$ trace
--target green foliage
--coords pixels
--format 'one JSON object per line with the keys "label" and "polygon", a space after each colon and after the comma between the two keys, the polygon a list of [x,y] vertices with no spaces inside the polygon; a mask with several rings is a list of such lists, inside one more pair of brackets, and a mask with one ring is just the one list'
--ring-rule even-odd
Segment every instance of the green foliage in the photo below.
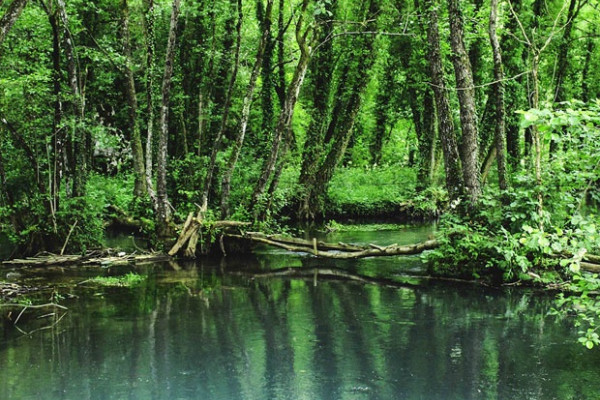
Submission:
{"label": "green foliage", "polygon": [[406,225],[390,224],[361,224],[357,225],[353,224],[343,224],[338,222],[334,220],[329,220],[325,226],[326,231],[331,232],[370,232],[393,231],[397,231],[406,228]]}
{"label": "green foliage", "polygon": [[114,276],[102,277],[100,276],[89,279],[87,282],[109,287],[134,287],[138,286],[146,280],[148,276],[136,274],[132,272],[125,275],[119,276]]}
{"label": "green foliage", "polygon": [[333,178],[329,186],[326,211],[339,215],[349,214],[355,216],[365,216],[383,214],[396,209],[410,198],[414,192],[416,175],[414,170],[395,166],[387,166],[385,167],[372,167],[358,168],[348,167],[340,168]]}

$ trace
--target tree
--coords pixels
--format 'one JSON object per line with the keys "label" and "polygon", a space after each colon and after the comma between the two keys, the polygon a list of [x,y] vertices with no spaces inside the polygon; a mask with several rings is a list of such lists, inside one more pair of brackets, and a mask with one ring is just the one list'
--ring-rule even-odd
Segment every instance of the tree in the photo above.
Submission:
{"label": "tree", "polygon": [[141,138],[141,133],[137,115],[138,105],[134,77],[132,69],[132,55],[129,25],[129,9],[127,0],[121,0],[122,33],[123,47],[125,59],[124,73],[126,77],[126,92],[129,105],[129,115],[131,134],[131,147],[133,159],[133,167],[135,179],[134,188],[134,195],[140,197],[144,196],[147,192],[147,184],[145,174],[144,156]]}
{"label": "tree", "polygon": [[27,4],[27,0],[13,0],[9,7],[5,13],[0,20],[0,47],[5,39],[8,33],[20,15]]}
{"label": "tree", "polygon": [[504,78],[502,60],[499,41],[497,36],[496,29],[498,17],[498,0],[491,0],[489,23],[489,36],[493,54],[494,70],[494,82],[495,112],[495,144],[498,172],[499,186],[501,190],[507,190],[506,149],[505,122],[504,91]]}
{"label": "tree", "polygon": [[446,187],[448,191],[450,199],[454,201],[459,199],[463,193],[464,183],[463,176],[460,165],[461,160],[459,155],[453,120],[451,115],[450,106],[447,93],[444,75],[440,43],[438,19],[438,9],[439,3],[435,0],[431,0],[426,3],[429,7],[429,27],[427,33],[429,52],[429,64],[431,80],[431,84],[433,89],[436,107],[439,134],[442,146],[444,160],[446,180]]}
{"label": "tree", "polygon": [[270,153],[267,157],[263,165],[261,174],[253,192],[252,199],[252,203],[255,218],[259,217],[260,209],[259,204],[267,186],[274,173],[277,160],[279,156],[279,152],[283,140],[289,131],[294,112],[294,108],[304,79],[310,58],[313,38],[313,26],[309,24],[306,28],[305,26],[305,15],[309,0],[303,0],[298,19],[296,23],[295,37],[300,50],[300,55],[293,76],[286,93],[286,97],[283,108],[280,113],[274,135]]}
{"label": "tree", "polygon": [[479,161],[478,130],[478,124],[475,100],[475,92],[470,61],[463,40],[464,36],[462,14],[457,0],[448,0],[448,6],[450,25],[450,41],[453,52],[452,60],[453,62],[460,108],[460,116],[462,135],[460,143],[460,152],[462,163],[463,176],[466,192],[471,202],[476,202],[481,193]]}
{"label": "tree", "polygon": [[158,148],[157,171],[157,218],[159,235],[164,236],[170,236],[169,224],[171,220],[171,213],[167,190],[167,171],[168,149],[168,128],[169,106],[171,91],[171,81],[173,73],[177,24],[179,16],[181,0],[173,0],[168,38],[164,71],[161,94],[162,93],[160,116],[160,131]]}
{"label": "tree", "polygon": [[[223,175],[221,185],[221,214],[222,218],[226,218],[230,215],[229,202],[231,187],[231,179],[243,146],[246,132],[250,115],[250,109],[257,79],[262,65],[266,47],[269,40],[270,32],[270,24],[263,24],[263,29],[258,48],[256,57],[243,101],[241,116],[240,126],[236,136],[232,151],[228,161],[226,170]],[[273,5],[273,0],[267,0],[265,15],[264,19],[270,19]]]}

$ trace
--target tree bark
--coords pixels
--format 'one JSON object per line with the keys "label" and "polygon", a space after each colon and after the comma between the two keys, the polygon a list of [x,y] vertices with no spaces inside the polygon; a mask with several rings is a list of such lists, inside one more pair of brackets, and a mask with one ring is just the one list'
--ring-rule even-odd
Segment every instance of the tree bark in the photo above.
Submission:
{"label": "tree bark", "polygon": [[134,196],[141,197],[147,194],[143,148],[142,147],[140,127],[137,116],[138,105],[134,78],[132,68],[132,55],[130,39],[129,22],[129,8],[127,0],[121,0],[122,36],[125,59],[124,71],[126,82],[125,86],[129,109],[128,113],[131,132],[131,138],[130,138],[133,161],[133,167],[135,180],[134,183]]}
{"label": "tree bark", "polygon": [[495,142],[499,184],[500,190],[506,190],[508,186],[507,180],[506,159],[506,139],[505,126],[504,85],[503,81],[504,77],[501,52],[496,30],[498,15],[498,0],[491,0],[491,6],[489,21],[489,36],[493,54],[494,72],[494,85],[493,85],[495,101]]}
{"label": "tree bark", "polygon": [[[243,146],[244,141],[250,114],[250,109],[257,80],[263,60],[265,48],[270,35],[270,26],[264,26],[257,53],[255,62],[253,66],[250,78],[243,101],[240,124],[240,127],[235,138],[235,142],[228,162],[226,171],[223,175],[221,185],[221,215],[223,219],[227,218],[230,214],[229,203],[231,184],[231,179]],[[267,4],[265,14],[265,18],[271,19],[273,0],[267,0]]]}
{"label": "tree bark", "polygon": [[211,188],[211,184],[216,162],[217,155],[221,145],[222,140],[228,120],[233,93],[234,86],[238,75],[241,41],[241,31],[243,19],[242,1],[238,0],[237,6],[238,8],[238,19],[236,27],[236,43],[234,61],[227,90],[226,97],[223,108],[223,112],[220,126],[214,141],[209,164],[207,168],[200,205],[201,210],[206,211],[208,206],[208,199]]}
{"label": "tree bark", "polygon": [[459,6],[458,0],[448,0],[448,5],[450,24],[450,40],[453,53],[452,59],[454,67],[460,110],[460,117],[462,132],[460,151],[463,171],[463,176],[466,192],[471,202],[476,202],[481,193],[480,180],[478,134],[474,84],[470,61],[463,42],[463,18]]}
{"label": "tree bark", "polygon": [[146,99],[147,127],[145,155],[145,171],[146,189],[151,200],[154,211],[158,214],[158,201],[153,182],[153,142],[155,115],[153,88],[154,84],[155,62],[154,54],[155,50],[154,15],[154,0],[144,0],[145,7],[146,35],[146,47],[147,51],[146,58]]}
{"label": "tree bark", "polygon": [[463,189],[464,183],[460,165],[460,159],[449,102],[447,94],[444,76],[440,45],[437,8],[439,4],[437,0],[429,1],[430,6],[429,15],[429,26],[427,34],[429,49],[429,64],[431,79],[436,105],[438,124],[438,129],[443,151],[446,177],[446,186],[451,200],[455,202],[463,193]]}
{"label": "tree bark", "polygon": [[[373,54],[374,35],[361,35],[358,40],[351,42],[348,58],[344,59],[345,64],[340,80],[346,84],[338,86],[335,96],[333,111],[321,147],[329,149],[326,153],[319,151],[316,165],[303,190],[299,215],[302,219],[314,219],[316,214],[321,211],[327,191],[327,187],[344,155],[351,140],[356,119],[362,103],[364,91],[370,79],[367,72],[371,69],[375,58]],[[380,11],[378,2],[373,0],[362,4],[362,16],[366,22],[363,27],[364,31],[376,31],[377,16]]]}
{"label": "tree bark", "polygon": [[[317,171],[320,158],[323,152],[323,142],[328,120],[330,120],[329,112],[334,70],[336,64],[332,41],[327,39],[333,34],[333,19],[323,14],[316,17],[321,26],[317,40],[322,43],[311,61],[309,75],[311,84],[309,95],[312,99],[311,118],[307,131],[302,156],[301,170],[298,182],[302,188],[300,194],[301,200],[298,215],[300,219],[311,219],[311,209],[307,202],[311,195],[311,183]],[[334,16],[336,2],[328,3],[329,10]]]}
{"label": "tree bark", "polygon": [[580,7],[576,7],[579,1],[580,0],[570,0],[569,6],[566,18],[566,22],[563,28],[563,33],[557,56],[557,60],[555,80],[554,103],[559,103],[566,100],[566,97],[564,91],[564,80],[567,74],[569,66],[569,61],[568,57],[571,44],[571,34],[575,19],[579,12]]}
{"label": "tree bark", "polygon": [[27,3],[27,0],[13,0],[5,13],[0,20],[0,47],[14,24],[19,17]]}
{"label": "tree bark", "polygon": [[168,226],[171,219],[171,212],[167,192],[167,168],[168,146],[168,123],[171,82],[173,72],[177,25],[179,16],[181,0],[173,0],[168,39],[164,72],[161,92],[162,94],[160,118],[160,130],[157,163],[157,173],[158,223],[158,233],[168,236]]}
{"label": "tree bark", "polygon": [[72,158],[74,163],[71,167],[71,171],[73,176],[73,186],[72,193],[73,197],[81,197],[85,195],[85,188],[87,171],[85,146],[86,147],[85,133],[82,127],[78,126],[83,118],[84,108],[85,107],[81,92],[79,74],[75,52],[75,44],[69,28],[69,23],[64,0],[57,0],[58,12],[63,26],[64,36],[64,48],[67,60],[68,81],[73,98],[71,103],[73,116],[73,153]]}
{"label": "tree bark", "polygon": [[[594,40],[591,36],[587,42],[586,49],[584,65],[582,70],[581,97],[583,102],[586,103],[590,100],[589,77],[591,61],[594,49]],[[596,36],[597,28],[595,25],[592,32],[592,36]]]}

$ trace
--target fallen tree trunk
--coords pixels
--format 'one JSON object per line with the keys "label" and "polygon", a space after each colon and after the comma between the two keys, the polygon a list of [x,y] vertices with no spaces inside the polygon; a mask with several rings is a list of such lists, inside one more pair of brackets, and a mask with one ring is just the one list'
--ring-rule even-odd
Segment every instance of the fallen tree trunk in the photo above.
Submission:
{"label": "fallen tree trunk", "polygon": [[411,255],[418,254],[424,251],[438,247],[438,242],[435,240],[429,240],[414,244],[401,246],[396,244],[385,246],[380,246],[372,244],[364,246],[350,245],[342,243],[335,244],[322,242],[316,240],[310,241],[294,238],[282,237],[278,235],[273,235],[269,236],[253,232],[240,235],[228,234],[227,237],[250,240],[256,242],[268,244],[294,252],[303,252],[312,254],[318,257],[341,259],[351,259],[378,256]]}
{"label": "fallen tree trunk", "polygon": [[194,218],[193,213],[189,213],[176,242],[167,254],[170,256],[174,256],[187,244],[184,254],[186,258],[193,258],[195,257],[198,240],[201,231],[204,227],[209,231],[215,229],[220,229],[225,231],[231,229],[239,229],[250,225],[251,223],[247,222],[233,221],[226,220],[220,221],[203,221],[201,212]]}

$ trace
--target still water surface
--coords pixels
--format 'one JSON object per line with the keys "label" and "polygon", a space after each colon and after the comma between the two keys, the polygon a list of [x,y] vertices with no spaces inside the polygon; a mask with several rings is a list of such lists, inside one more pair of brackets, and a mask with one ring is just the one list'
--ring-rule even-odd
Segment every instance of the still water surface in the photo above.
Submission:
{"label": "still water surface", "polygon": [[[323,262],[306,256],[288,255],[264,249],[255,258],[215,260],[183,265],[148,265],[137,269],[148,277],[139,287],[105,289],[81,284],[74,288],[64,283],[85,280],[85,276],[125,273],[129,267],[82,271],[64,270],[52,280],[63,294],[74,296],[61,301],[70,309],[56,327],[27,336],[17,332],[10,322],[3,322],[0,338],[0,399],[169,399],[432,399],[599,399],[600,395],[600,352],[587,350],[576,342],[576,332],[569,321],[559,321],[547,315],[553,299],[522,290],[490,290],[477,287],[428,284],[418,288],[394,287],[317,279],[262,278],[258,280],[239,272],[291,266],[313,266]],[[409,261],[393,258],[383,260],[364,260],[336,265],[366,275],[398,275],[398,269],[417,270],[418,257]],[[20,323],[24,331],[40,323],[30,318]]]}

